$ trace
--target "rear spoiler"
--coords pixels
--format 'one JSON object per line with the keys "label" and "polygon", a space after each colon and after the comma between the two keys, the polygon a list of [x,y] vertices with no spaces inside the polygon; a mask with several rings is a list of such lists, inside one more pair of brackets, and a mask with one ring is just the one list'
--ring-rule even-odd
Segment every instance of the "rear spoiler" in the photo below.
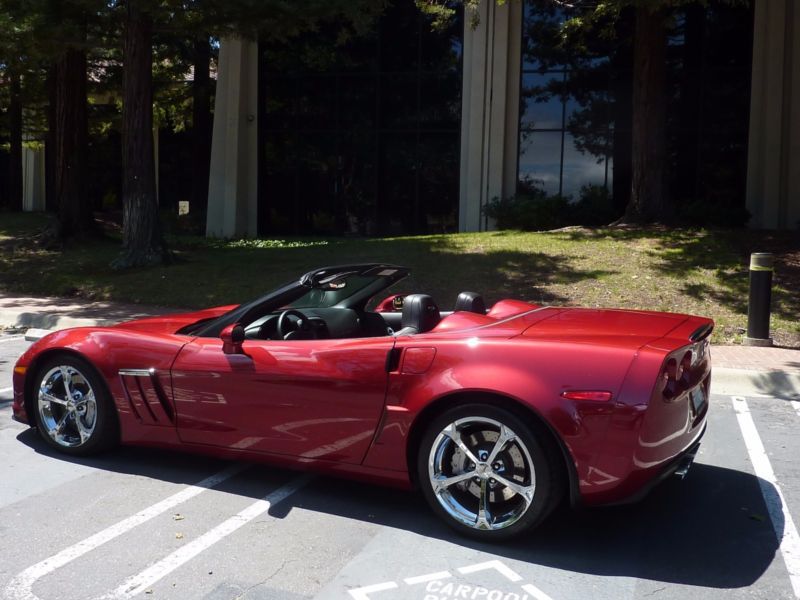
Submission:
{"label": "rear spoiler", "polygon": [[689,340],[692,342],[697,342],[709,337],[715,327],[713,321],[701,325],[696,329],[689,335]]}
{"label": "rear spoiler", "polygon": [[660,339],[650,343],[649,347],[658,348],[671,352],[688,344],[694,344],[708,340],[714,328],[714,321],[710,319],[696,316],[689,316],[689,317]]}

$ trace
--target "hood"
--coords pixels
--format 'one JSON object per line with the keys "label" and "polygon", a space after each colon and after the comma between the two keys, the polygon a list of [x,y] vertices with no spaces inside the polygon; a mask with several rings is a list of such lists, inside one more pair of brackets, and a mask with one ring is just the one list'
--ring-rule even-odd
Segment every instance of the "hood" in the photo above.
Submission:
{"label": "hood", "polygon": [[155,317],[150,317],[123,322],[113,326],[116,328],[155,333],[174,333],[187,326],[202,320],[208,320],[216,318],[238,306],[239,305],[227,305],[193,312],[173,314]]}
{"label": "hood", "polygon": [[524,333],[524,337],[555,339],[578,342],[582,341],[601,342],[606,340],[612,345],[618,345],[627,341],[636,345],[641,345],[663,337],[690,317],[682,314],[626,310],[604,309],[563,308],[558,313],[531,326]]}

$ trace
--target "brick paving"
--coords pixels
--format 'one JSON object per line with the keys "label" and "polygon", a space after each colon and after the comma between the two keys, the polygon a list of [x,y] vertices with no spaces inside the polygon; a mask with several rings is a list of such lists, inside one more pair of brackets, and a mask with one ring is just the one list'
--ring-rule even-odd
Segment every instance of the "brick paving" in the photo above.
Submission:
{"label": "brick paving", "polygon": [[756,371],[779,371],[800,373],[800,349],[769,347],[737,346],[712,346],[712,360],[714,367],[718,367]]}

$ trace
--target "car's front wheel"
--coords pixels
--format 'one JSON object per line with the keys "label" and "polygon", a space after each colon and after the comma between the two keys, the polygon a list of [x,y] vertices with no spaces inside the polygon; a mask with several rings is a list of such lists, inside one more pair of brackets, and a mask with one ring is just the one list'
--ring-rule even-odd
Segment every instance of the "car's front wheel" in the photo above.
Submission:
{"label": "car's front wheel", "polygon": [[514,414],[502,408],[481,404],[469,404],[449,410],[433,420],[423,436],[418,457],[417,476],[424,495],[435,512],[451,526],[465,535],[485,541],[508,539],[536,526],[550,513],[561,497],[563,487],[560,467],[550,440],[541,435],[535,435],[530,427]]}
{"label": "car's front wheel", "polygon": [[59,355],[48,360],[38,369],[33,388],[36,424],[43,439],[51,446],[65,453],[76,455],[87,455],[107,449],[117,441],[117,420],[112,401],[104,383],[93,367],[86,361],[70,355]]}

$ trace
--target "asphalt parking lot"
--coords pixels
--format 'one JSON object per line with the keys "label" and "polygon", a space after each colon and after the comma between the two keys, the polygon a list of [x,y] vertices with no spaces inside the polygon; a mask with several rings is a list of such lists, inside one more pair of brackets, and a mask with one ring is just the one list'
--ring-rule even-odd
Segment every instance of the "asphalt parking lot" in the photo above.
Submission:
{"label": "asphalt parking lot", "polygon": [[10,420],[11,372],[15,359],[29,345],[20,336],[0,337],[0,598],[53,600],[131,598],[288,599],[551,600],[655,598],[800,598],[800,404],[779,399],[713,395],[706,438],[694,467],[684,481],[667,481],[639,505],[556,514],[531,537],[507,545],[480,545],[458,537],[432,516],[419,495],[244,463],[234,463],[169,451],[123,448],[98,458],[74,459],[51,452],[34,431]]}

